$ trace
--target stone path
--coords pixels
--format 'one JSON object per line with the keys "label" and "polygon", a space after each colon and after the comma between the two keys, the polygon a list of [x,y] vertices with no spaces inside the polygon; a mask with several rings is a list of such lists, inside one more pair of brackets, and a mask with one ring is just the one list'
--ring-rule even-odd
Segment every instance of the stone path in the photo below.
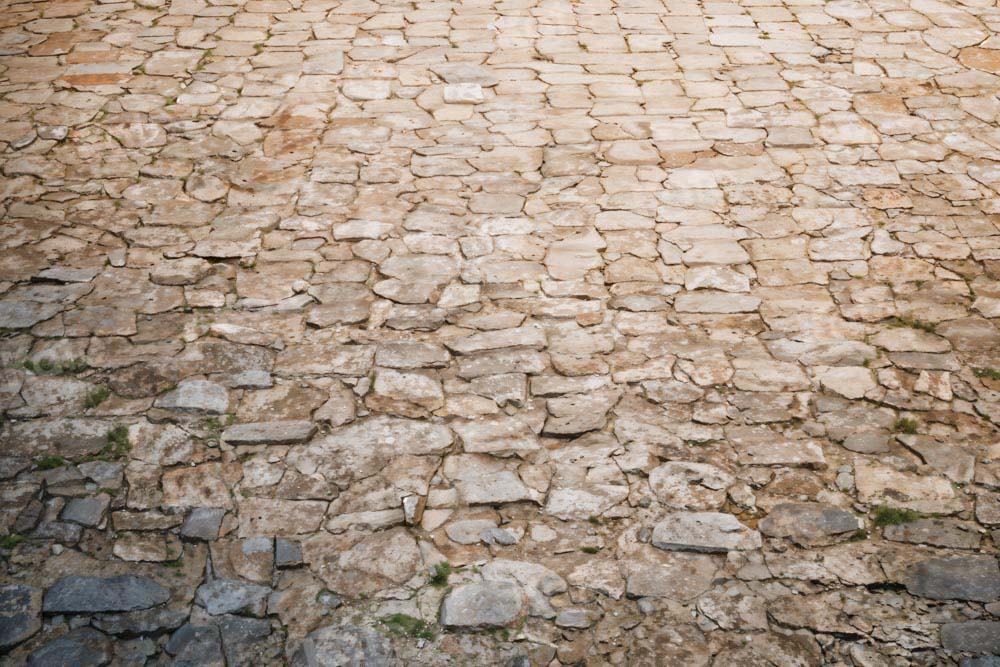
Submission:
{"label": "stone path", "polygon": [[1000,8],[991,0],[533,0],[383,3],[360,0],[4,0],[0,10],[0,557],[0,660],[13,665],[432,665],[988,666],[1000,664]]}

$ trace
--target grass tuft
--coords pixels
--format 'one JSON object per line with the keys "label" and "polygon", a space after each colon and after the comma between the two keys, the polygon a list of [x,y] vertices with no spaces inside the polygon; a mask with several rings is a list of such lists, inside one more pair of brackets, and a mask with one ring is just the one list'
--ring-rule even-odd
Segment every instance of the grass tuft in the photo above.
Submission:
{"label": "grass tuft", "polygon": [[874,525],[880,527],[902,524],[912,522],[920,518],[920,514],[913,510],[879,505],[874,508]]}
{"label": "grass tuft", "polygon": [[50,470],[58,468],[65,465],[65,460],[59,456],[51,455],[40,458],[37,465],[40,470]]}
{"label": "grass tuft", "polygon": [[446,561],[443,561],[435,564],[429,581],[430,585],[439,588],[443,587],[447,585],[448,579],[453,569],[450,563]]}
{"label": "grass tuft", "polygon": [[405,614],[399,613],[396,613],[383,617],[380,620],[390,634],[399,637],[409,637],[423,639],[430,641],[434,640],[436,635],[432,627],[421,619]]}
{"label": "grass tuft", "polygon": [[110,396],[110,393],[108,389],[104,387],[100,387],[88,393],[85,403],[85,407],[88,409],[96,408]]}

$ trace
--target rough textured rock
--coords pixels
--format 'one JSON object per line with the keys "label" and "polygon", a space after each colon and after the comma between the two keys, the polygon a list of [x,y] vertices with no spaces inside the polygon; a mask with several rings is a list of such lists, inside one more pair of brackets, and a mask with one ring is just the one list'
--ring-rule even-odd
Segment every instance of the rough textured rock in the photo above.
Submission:
{"label": "rough textured rock", "polygon": [[651,543],[656,547],[667,550],[682,550],[705,552],[727,552],[731,550],[753,550],[761,547],[761,538],[759,533],[744,526],[733,515],[711,512],[675,512],[653,527]]}
{"label": "rough textured rock", "polygon": [[759,524],[760,531],[766,536],[787,538],[802,546],[815,546],[849,538],[864,525],[861,520],[849,511],[838,507],[816,503],[784,503],[776,506]]}
{"label": "rough textured rock", "polygon": [[121,575],[108,578],[81,576],[69,576],[58,580],[46,592],[43,602],[43,608],[46,613],[86,613],[124,611],[149,608],[166,602],[170,596],[169,591],[150,578],[133,575]]}
{"label": "rough textured rock", "polygon": [[31,637],[41,628],[42,590],[37,588],[16,584],[9,584],[0,588],[0,648],[8,649]]}
{"label": "rough textured rock", "polygon": [[992,602],[1000,599],[1000,566],[995,555],[970,556],[946,558],[934,558],[922,561],[912,566],[906,574],[904,582],[908,590],[915,595],[935,599],[973,600],[983,602]]}
{"label": "rough textured rock", "polygon": [[98,630],[84,627],[71,631],[35,650],[28,656],[28,664],[32,667],[43,667],[59,665],[71,665],[83,667],[99,667],[108,663],[113,657],[111,641]]}
{"label": "rough textured rock", "polygon": [[[990,664],[1000,506],[1000,16],[991,0],[756,0],[745,2],[427,2],[68,0],[6,3],[0,15],[0,435],[0,649],[12,664],[85,627],[104,634],[112,649],[78,658],[118,665],[602,665],[962,667]],[[514,586],[523,597],[507,625],[441,625],[442,602],[471,585],[491,593]]]}
{"label": "rough textured rock", "polygon": [[440,614],[440,623],[446,627],[474,628],[495,627],[503,627],[512,624],[521,614],[524,603],[523,596],[519,586],[511,582],[496,581],[466,584],[456,587],[447,595],[442,603]]}
{"label": "rough textured rock", "polygon": [[349,624],[338,626],[326,626],[313,631],[303,640],[298,649],[291,657],[290,664],[296,667],[332,667],[340,665],[375,665],[390,664],[394,657],[394,651],[387,637],[374,630]]}

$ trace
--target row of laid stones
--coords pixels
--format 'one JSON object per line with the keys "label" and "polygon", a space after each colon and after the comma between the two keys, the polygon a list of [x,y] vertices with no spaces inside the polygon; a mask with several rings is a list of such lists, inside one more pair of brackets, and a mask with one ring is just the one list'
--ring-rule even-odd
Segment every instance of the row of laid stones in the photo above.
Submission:
{"label": "row of laid stones", "polygon": [[[71,623],[72,630],[32,651],[29,665],[101,665],[108,662],[112,645],[106,635],[148,635],[168,630],[173,632],[164,649],[179,660],[195,660],[201,651],[226,651],[228,659],[271,634],[270,624],[261,619],[267,611],[271,588],[236,580],[219,579],[200,585],[194,601],[209,617],[204,625],[193,625],[195,617],[168,607],[171,592],[154,580],[136,574],[104,578],[71,575],[58,580],[46,591],[29,585],[9,584],[0,588],[0,649],[8,650],[34,636],[41,629],[43,615],[66,615],[83,621]],[[594,612],[584,607],[567,607],[553,613],[544,598],[567,590],[565,580],[547,568],[534,564],[497,560],[484,571],[485,580],[459,584],[447,592],[440,607],[439,620],[443,627],[455,629],[512,626],[527,613],[553,617],[558,627],[585,629],[595,621]],[[1000,566],[995,555],[972,555],[934,558],[920,562],[909,568],[902,583],[911,594],[935,600],[959,600],[987,603],[987,608],[1000,607]],[[946,649],[979,653],[1000,652],[1000,622],[979,620],[944,623],[940,636]],[[661,587],[653,571],[640,571],[627,586],[632,595],[641,597]],[[653,545],[665,549],[678,548],[670,533],[676,526],[659,524],[653,530]],[[690,570],[688,583],[670,583],[677,591],[697,589],[703,576],[711,576],[711,569],[702,573]],[[327,627],[311,632],[304,647],[323,638],[327,642],[337,635]],[[753,548],[752,537],[741,544],[710,549]],[[775,615],[791,617],[778,599]],[[734,532],[729,522],[720,521],[725,531]],[[384,639],[374,642],[391,652]]]}

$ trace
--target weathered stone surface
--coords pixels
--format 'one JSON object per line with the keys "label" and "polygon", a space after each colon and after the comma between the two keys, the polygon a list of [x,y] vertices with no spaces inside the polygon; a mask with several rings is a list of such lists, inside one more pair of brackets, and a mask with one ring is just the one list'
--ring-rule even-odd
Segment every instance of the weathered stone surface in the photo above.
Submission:
{"label": "weathered stone surface", "polygon": [[195,600],[210,615],[241,613],[247,614],[262,615],[266,605],[266,599],[270,592],[269,588],[248,583],[242,581],[219,579],[203,585],[196,591]]}
{"label": "weathered stone surface", "polygon": [[518,585],[510,582],[495,581],[465,584],[457,587],[445,597],[440,610],[440,623],[446,627],[470,628],[504,627],[510,625],[520,617],[524,604],[523,595]]}
{"label": "weathered stone surface", "polygon": [[802,546],[812,546],[821,545],[849,538],[863,526],[863,522],[851,512],[842,508],[818,503],[782,503],[773,508],[766,518],[759,522],[758,526],[763,535],[787,538]]}
{"label": "weathered stone surface", "polygon": [[733,477],[721,469],[709,464],[690,462],[668,462],[652,470],[649,475],[649,485],[659,501],[665,505],[677,509],[703,510],[718,509],[725,503],[727,489],[736,481]]}
{"label": "weathered stone surface", "polygon": [[854,474],[860,501],[867,503],[875,503],[911,509],[924,513],[933,513],[937,512],[950,513],[959,510],[964,504],[956,494],[951,482],[944,478],[935,476],[920,476],[867,462],[857,462],[854,467]]}
{"label": "weathered stone surface", "polygon": [[292,667],[333,667],[339,665],[375,665],[390,664],[395,655],[389,638],[372,629],[360,627],[348,623],[341,626],[326,626],[313,631],[303,641],[291,658]]}
{"label": "weathered stone surface", "polygon": [[631,559],[625,563],[626,583],[626,593],[632,597],[661,597],[681,601],[694,599],[709,589],[718,565],[713,557],[709,555],[659,551],[655,554],[644,553],[641,557]]}
{"label": "weathered stone surface", "polygon": [[968,652],[975,654],[990,654],[994,655],[1000,653],[1000,621],[968,621],[957,623],[946,623],[941,628],[941,641],[944,648],[949,651]]}
{"label": "weathered stone surface", "polygon": [[107,637],[95,629],[83,627],[71,631],[35,650],[28,656],[28,664],[34,667],[42,667],[50,665],[71,665],[83,667],[99,667],[108,663],[113,658],[112,645]]}
{"label": "weathered stone surface", "polygon": [[155,405],[162,408],[182,410],[193,410],[212,413],[225,413],[229,407],[229,398],[228,393],[224,387],[214,382],[195,380],[181,382],[176,389],[158,398]]}
{"label": "weathered stone surface", "polygon": [[1000,566],[995,555],[971,555],[948,558],[934,558],[922,561],[910,567],[906,574],[904,581],[908,591],[918,596],[941,600],[971,600],[983,602],[990,602],[1000,599]]}
{"label": "weathered stone surface", "polygon": [[666,550],[694,551],[711,553],[735,550],[753,550],[761,547],[761,538],[759,533],[744,526],[733,515],[713,512],[674,512],[654,526],[651,541],[653,546]]}
{"label": "weathered stone surface", "polygon": [[8,584],[0,588],[0,648],[8,649],[26,640],[36,633],[41,627],[42,589],[18,584]]}
{"label": "weathered stone surface", "polygon": [[[0,549],[6,582],[44,592],[65,577],[134,573],[168,586],[172,600],[129,612],[49,612],[41,629],[12,610],[14,634],[35,632],[6,655],[13,663],[86,626],[108,635],[112,665],[535,664],[848,665],[852,667],[989,661],[981,625],[995,621],[998,601],[928,598],[897,586],[920,561],[993,554],[1000,538],[1000,168],[1000,45],[995,4],[987,0],[692,2],[401,3],[165,0],[70,0],[6,5],[0,16]],[[506,631],[471,626],[442,633],[434,619],[452,586],[514,584],[524,599]],[[233,613],[209,614],[194,593],[219,580],[272,588]],[[942,588],[974,596],[973,584],[935,578]]]}
{"label": "weathered stone surface", "polygon": [[213,540],[218,538],[221,525],[225,510],[221,508],[201,507],[192,510],[190,514],[186,517],[181,528],[181,532],[185,537],[204,540]]}
{"label": "weathered stone surface", "polygon": [[918,519],[918,520],[886,527],[883,534],[886,539],[896,541],[917,544],[927,544],[941,547],[963,549],[975,549],[979,547],[981,541],[981,537],[977,530],[971,525],[954,521],[935,519]]}
{"label": "weathered stone surface", "polygon": [[46,592],[43,602],[43,608],[46,613],[73,613],[118,612],[149,608],[166,602],[170,596],[169,591],[151,579],[134,575],[122,575],[108,578],[81,576],[70,576],[60,579]]}
{"label": "weathered stone surface", "polygon": [[226,429],[221,436],[223,440],[234,445],[281,445],[296,444],[308,441],[316,431],[316,425],[309,421],[277,421],[237,424]]}

